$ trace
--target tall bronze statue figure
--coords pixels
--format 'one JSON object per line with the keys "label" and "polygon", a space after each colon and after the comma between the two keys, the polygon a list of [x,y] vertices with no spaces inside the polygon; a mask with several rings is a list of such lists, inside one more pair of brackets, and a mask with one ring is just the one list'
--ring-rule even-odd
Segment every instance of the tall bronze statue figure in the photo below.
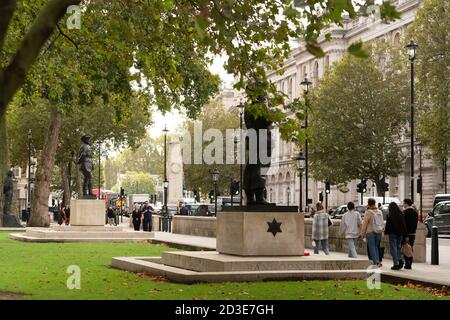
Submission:
{"label": "tall bronze statue figure", "polygon": [[[244,115],[244,119],[247,129],[248,130],[252,129],[256,131],[256,135],[257,141],[251,141],[247,135],[246,142],[246,152],[247,158],[244,173],[244,181],[243,186],[247,199],[247,205],[258,204],[269,204],[266,200],[266,194],[265,190],[266,184],[265,171],[267,171],[270,166],[270,160],[272,148],[270,128],[272,122],[263,117],[255,117],[249,110],[245,110]],[[250,148],[250,144],[256,144],[256,147]],[[256,155],[249,153],[253,151],[257,151]],[[267,150],[261,150],[264,146]],[[263,158],[268,158],[263,160]]]}
{"label": "tall bronze statue figure", "polygon": [[13,180],[13,171],[9,170],[4,180],[3,188],[4,200],[3,215],[7,215],[11,213],[11,209],[13,194],[14,187]]}
{"label": "tall bronze statue figure", "polygon": [[96,196],[92,192],[92,182],[94,166],[93,163],[93,157],[91,149],[89,144],[90,136],[85,134],[81,139],[83,143],[80,148],[78,154],[78,158],[77,162],[82,173],[84,177],[83,186],[83,196],[94,197]]}

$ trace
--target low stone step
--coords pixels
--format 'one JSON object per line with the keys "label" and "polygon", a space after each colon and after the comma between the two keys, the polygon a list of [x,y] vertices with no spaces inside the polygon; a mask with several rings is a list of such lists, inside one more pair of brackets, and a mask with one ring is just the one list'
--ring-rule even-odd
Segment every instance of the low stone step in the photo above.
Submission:
{"label": "low stone step", "polygon": [[163,252],[161,256],[163,265],[199,272],[222,272],[245,271],[263,271],[286,270],[358,270],[365,269],[371,265],[370,261],[366,259],[340,259],[322,255],[300,256],[248,257],[237,256],[221,254],[214,251],[208,251],[206,252]]}

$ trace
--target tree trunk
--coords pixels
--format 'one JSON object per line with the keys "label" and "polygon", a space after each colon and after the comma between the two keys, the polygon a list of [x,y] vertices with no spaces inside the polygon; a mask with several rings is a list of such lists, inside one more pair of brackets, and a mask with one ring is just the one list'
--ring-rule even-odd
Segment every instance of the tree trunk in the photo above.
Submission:
{"label": "tree trunk", "polygon": [[[6,175],[8,168],[8,160],[9,162],[8,155],[9,153],[7,139],[6,112],[0,112],[0,191],[3,191],[3,182]],[[0,192],[0,214],[2,214],[3,202],[3,192]]]}
{"label": "tree trunk", "polygon": [[70,162],[68,163],[63,163],[60,168],[61,172],[61,181],[63,189],[62,206],[64,206],[69,205],[70,201],[70,172],[69,170]]}
{"label": "tree trunk", "polygon": [[39,158],[37,169],[34,195],[32,200],[31,215],[28,226],[33,227],[48,227],[50,223],[48,213],[48,202],[50,191],[50,185],[52,180],[52,176],[56,152],[58,144],[58,140],[62,122],[62,117],[56,110],[52,110],[51,117],[51,121],[44,146]]}
{"label": "tree trunk", "polygon": [[75,172],[76,172],[75,177],[76,175],[76,190],[78,197],[82,196],[83,192],[83,189],[82,184],[80,171],[78,165],[76,165]]}

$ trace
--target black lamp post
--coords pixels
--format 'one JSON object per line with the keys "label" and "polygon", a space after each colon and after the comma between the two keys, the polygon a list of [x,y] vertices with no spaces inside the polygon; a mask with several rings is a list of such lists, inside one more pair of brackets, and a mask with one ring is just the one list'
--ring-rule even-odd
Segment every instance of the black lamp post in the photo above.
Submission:
{"label": "black lamp post", "polygon": [[422,160],[423,144],[421,143],[418,144],[419,150],[419,174],[417,190],[419,192],[420,208],[420,221],[423,222],[423,185],[422,166]]}
{"label": "black lamp post", "polygon": [[302,191],[303,187],[302,184],[303,173],[305,169],[306,162],[306,158],[304,156],[302,152],[300,152],[297,156],[292,159],[295,160],[296,160],[298,165],[299,175],[299,213],[302,212],[303,208],[303,198]]}
{"label": "black lamp post", "polygon": [[101,143],[102,143],[99,139],[98,144],[98,179],[98,199],[101,199]]}
{"label": "black lamp post", "polygon": [[[312,83],[305,76],[305,78],[301,83],[302,87],[303,87],[305,103],[305,123],[304,127],[305,131],[306,132],[308,128],[308,116],[309,102],[308,97],[309,87]],[[305,144],[305,183],[306,205],[306,211],[308,211],[308,140],[306,135]]]}
{"label": "black lamp post", "polygon": [[240,172],[239,195],[240,197],[239,204],[241,208],[243,204],[243,191],[242,193],[243,187],[243,159],[242,154],[243,149],[244,149],[242,145],[243,141],[242,135],[243,127],[244,103],[243,105],[242,101],[241,101],[238,107],[239,108],[240,128],[240,145],[239,158],[240,156],[239,162]]}
{"label": "black lamp post", "polygon": [[166,126],[166,124],[163,130],[164,134],[164,183],[163,181],[164,189],[164,200],[163,211],[163,215],[166,216],[168,215],[167,205],[168,191],[168,187],[169,183],[167,177],[167,136],[168,130]]}
{"label": "black lamp post", "polygon": [[218,183],[220,173],[216,167],[215,169],[211,171],[211,173],[214,185],[214,194],[215,212],[216,217],[217,215],[217,181]]}
{"label": "black lamp post", "polygon": [[416,54],[416,49],[418,46],[412,39],[409,44],[406,46],[409,60],[410,60],[411,69],[410,88],[410,150],[411,154],[410,163],[410,173],[411,181],[410,185],[411,199],[414,203],[414,62]]}
{"label": "black lamp post", "polygon": [[28,191],[28,195],[27,208],[31,207],[31,178],[32,180],[31,173],[31,166],[32,146],[32,131],[30,128],[27,135],[28,139],[28,187],[27,185]]}

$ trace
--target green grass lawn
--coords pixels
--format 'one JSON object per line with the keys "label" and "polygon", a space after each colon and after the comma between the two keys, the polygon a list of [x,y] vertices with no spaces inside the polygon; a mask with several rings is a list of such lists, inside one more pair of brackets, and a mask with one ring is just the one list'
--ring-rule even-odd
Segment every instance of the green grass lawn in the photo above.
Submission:
{"label": "green grass lawn", "polygon": [[[163,251],[174,250],[162,245],[151,245],[147,243],[132,244],[100,243],[26,243],[8,239],[9,232],[0,232],[0,298],[9,296],[4,292],[26,293],[18,299],[445,299],[426,292],[383,283],[380,290],[368,290],[365,281],[306,281],[242,283],[204,284],[187,285],[165,282],[142,275],[122,271],[110,268],[111,258],[115,256],[157,256]],[[69,275],[66,271],[69,265],[78,265],[81,270],[81,290],[69,290],[66,286],[66,281]]]}

